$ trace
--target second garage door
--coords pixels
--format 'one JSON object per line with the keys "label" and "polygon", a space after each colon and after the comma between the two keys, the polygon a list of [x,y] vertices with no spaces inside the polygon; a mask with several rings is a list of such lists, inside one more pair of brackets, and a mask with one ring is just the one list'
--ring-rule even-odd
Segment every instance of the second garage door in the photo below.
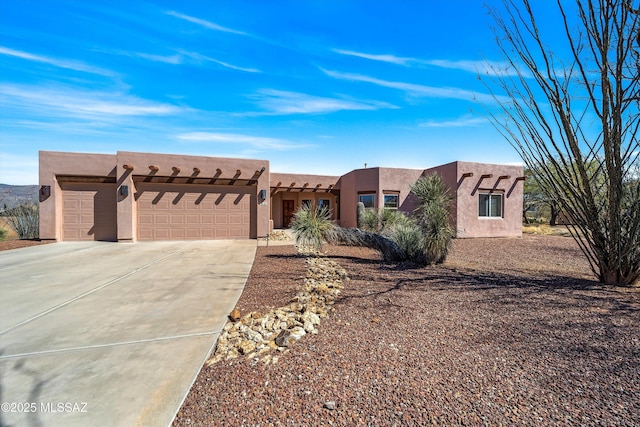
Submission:
{"label": "second garage door", "polygon": [[144,183],[140,182],[136,184],[138,240],[147,240],[235,239],[252,237],[252,196],[255,192],[255,186],[222,186]]}
{"label": "second garage door", "polygon": [[63,211],[62,240],[68,241],[83,240],[117,241],[116,185],[103,183],[84,183],[60,182],[62,193]]}

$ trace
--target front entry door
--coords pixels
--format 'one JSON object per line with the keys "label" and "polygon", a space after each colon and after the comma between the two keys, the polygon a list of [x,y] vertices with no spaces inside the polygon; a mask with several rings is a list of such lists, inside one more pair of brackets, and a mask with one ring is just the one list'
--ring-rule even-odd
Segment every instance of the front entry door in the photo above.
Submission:
{"label": "front entry door", "polygon": [[289,228],[295,209],[295,201],[293,200],[283,200],[283,227],[285,228]]}

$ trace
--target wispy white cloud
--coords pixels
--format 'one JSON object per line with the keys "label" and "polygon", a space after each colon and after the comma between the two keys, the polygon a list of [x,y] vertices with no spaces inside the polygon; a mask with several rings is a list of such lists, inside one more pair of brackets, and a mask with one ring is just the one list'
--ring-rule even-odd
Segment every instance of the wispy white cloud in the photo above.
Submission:
{"label": "wispy white cloud", "polygon": [[247,145],[261,149],[278,150],[284,150],[305,147],[310,145],[297,143],[283,139],[248,135],[231,133],[203,132],[191,132],[178,135],[177,139],[184,142],[207,143],[219,143],[242,144]]}
{"label": "wispy white cloud", "polygon": [[439,128],[445,128],[466,127],[481,126],[489,123],[486,118],[477,117],[473,117],[469,115],[464,116],[456,119],[448,120],[427,120],[419,123],[418,127]]}
{"label": "wispy white cloud", "polygon": [[249,35],[248,33],[225,27],[209,21],[180,13],[175,11],[165,11],[166,14],[201,26],[212,30],[231,33],[245,36]]}
{"label": "wispy white cloud", "polygon": [[139,58],[151,61],[175,65],[180,65],[188,63],[202,64],[207,62],[211,62],[219,65],[223,67],[239,71],[254,73],[261,73],[259,69],[238,66],[213,58],[201,54],[197,52],[182,50],[177,50],[173,55],[162,55],[139,52],[120,50],[99,50],[102,52],[109,54],[124,56],[135,58]]}
{"label": "wispy white cloud", "polygon": [[181,54],[199,62],[212,62],[227,68],[240,71],[254,73],[261,73],[261,70],[253,68],[242,67],[238,66],[222,61],[200,54],[196,52],[180,51]]}
{"label": "wispy white cloud", "polygon": [[[487,75],[514,76],[518,75],[518,71],[513,68],[508,62],[502,61],[472,60],[419,60],[420,63],[447,69],[454,69],[478,74]],[[532,75],[525,69],[519,71],[523,77],[529,78]]]}
{"label": "wispy white cloud", "polygon": [[83,62],[79,61],[64,59],[54,58],[46,56],[38,55],[1,46],[0,47],[0,54],[19,58],[30,61],[43,63],[57,67],[67,69],[110,77],[117,75],[113,71],[89,65]]}
{"label": "wispy white cloud", "polygon": [[268,114],[299,114],[328,113],[346,110],[374,110],[381,109],[398,108],[397,106],[384,102],[369,100],[357,100],[337,98],[320,97],[296,92],[292,92],[269,89],[263,89],[253,96],[256,100],[257,105],[263,109]]}
{"label": "wispy white cloud", "polygon": [[28,110],[38,116],[56,116],[92,118],[105,118],[117,116],[163,116],[177,114],[187,108],[149,100],[121,93],[93,92],[64,87],[56,88],[10,84],[1,84],[0,91],[3,95],[0,101],[0,105],[8,109]]}
{"label": "wispy white cloud", "polygon": [[488,74],[495,74],[499,72],[502,75],[514,75],[517,73],[508,62],[500,61],[476,60],[459,60],[437,59],[423,59],[411,57],[401,57],[390,54],[374,54],[334,48],[332,51],[343,55],[353,56],[370,60],[396,64],[404,66],[425,65],[448,69],[454,69],[473,73]]}
{"label": "wispy white cloud", "polygon": [[495,101],[493,96],[489,94],[477,93],[473,91],[465,89],[453,87],[437,87],[411,83],[385,80],[369,76],[358,74],[337,72],[320,68],[326,75],[337,79],[361,82],[369,83],[384,87],[395,89],[403,91],[412,96],[433,98],[456,99],[471,101],[477,101],[485,103]]}
{"label": "wispy white cloud", "polygon": [[398,57],[394,55],[388,54],[371,54],[341,49],[332,49],[332,51],[343,55],[352,56],[358,57],[371,60],[392,63],[402,65],[406,65],[417,60],[413,58],[403,57]]}
{"label": "wispy white cloud", "polygon": [[176,54],[172,55],[160,55],[144,53],[134,53],[130,56],[135,56],[152,61],[156,62],[160,62],[164,63],[177,65],[182,63],[183,59],[180,55]]}

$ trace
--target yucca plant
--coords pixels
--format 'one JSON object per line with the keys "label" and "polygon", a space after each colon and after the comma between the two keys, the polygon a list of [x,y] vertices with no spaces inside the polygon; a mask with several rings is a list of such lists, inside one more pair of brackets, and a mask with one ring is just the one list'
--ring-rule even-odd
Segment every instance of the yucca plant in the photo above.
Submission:
{"label": "yucca plant", "polygon": [[444,262],[449,250],[454,231],[450,224],[450,214],[449,209],[452,199],[448,188],[440,176],[435,173],[426,177],[420,177],[411,187],[411,191],[418,197],[419,205],[414,212],[424,235],[423,248],[424,260],[427,264],[440,263]]}
{"label": "yucca plant", "polygon": [[331,213],[326,207],[318,208],[314,208],[308,205],[303,205],[294,213],[290,228],[294,234],[296,244],[301,245],[310,246],[320,251],[324,242],[331,239],[336,227],[331,220]]}

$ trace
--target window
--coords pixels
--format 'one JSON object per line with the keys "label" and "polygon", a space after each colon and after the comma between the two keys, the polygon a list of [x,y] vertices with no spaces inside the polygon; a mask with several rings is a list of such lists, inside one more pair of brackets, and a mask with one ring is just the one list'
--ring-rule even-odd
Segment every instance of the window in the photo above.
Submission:
{"label": "window", "polygon": [[375,194],[360,194],[359,197],[359,202],[361,202],[364,204],[365,208],[374,208],[375,206]]}
{"label": "window", "polygon": [[398,209],[399,205],[399,195],[397,194],[384,194],[384,208],[387,209]]}
{"label": "window", "polygon": [[312,207],[312,200],[308,199],[303,199],[300,206],[310,208]]}
{"label": "window", "polygon": [[503,194],[487,193],[479,193],[479,217],[502,218],[503,216]]}
{"label": "window", "polygon": [[330,200],[328,199],[319,199],[318,202],[318,208],[321,209],[325,209],[330,210]]}

